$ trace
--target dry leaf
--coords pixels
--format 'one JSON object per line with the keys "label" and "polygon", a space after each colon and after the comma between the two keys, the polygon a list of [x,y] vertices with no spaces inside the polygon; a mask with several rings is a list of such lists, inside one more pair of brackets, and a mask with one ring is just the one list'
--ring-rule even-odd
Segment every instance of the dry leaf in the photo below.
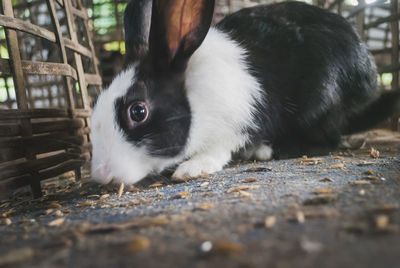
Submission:
{"label": "dry leaf", "polygon": [[265,220],[265,227],[268,228],[273,228],[271,227],[275,226],[276,221],[276,217],[274,216],[267,216]]}
{"label": "dry leaf", "polygon": [[257,185],[244,185],[240,186],[236,186],[229,189],[227,191],[228,194],[242,191],[254,190],[259,188],[261,186]]}
{"label": "dry leaf", "polygon": [[57,219],[56,219],[48,223],[48,226],[55,227],[59,226],[64,223],[65,219],[66,218],[59,218]]}
{"label": "dry leaf", "polygon": [[147,238],[143,236],[134,236],[128,243],[125,248],[127,252],[135,252],[145,250],[149,248],[150,244],[150,240]]}
{"label": "dry leaf", "polygon": [[380,154],[380,152],[374,148],[372,146],[370,149],[370,156],[373,158],[379,158]]}
{"label": "dry leaf", "polygon": [[91,194],[93,195],[88,195],[87,198],[98,198],[101,196],[97,194]]}
{"label": "dry leaf", "polygon": [[332,169],[340,169],[344,168],[344,164],[343,163],[340,163],[332,165],[329,167]]}

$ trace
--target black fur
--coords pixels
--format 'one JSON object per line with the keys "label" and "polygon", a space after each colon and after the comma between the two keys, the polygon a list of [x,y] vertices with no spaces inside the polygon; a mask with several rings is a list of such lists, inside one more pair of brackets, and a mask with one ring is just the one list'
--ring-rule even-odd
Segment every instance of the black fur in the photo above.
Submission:
{"label": "black fur", "polygon": [[[115,103],[115,108],[117,112],[117,116],[116,121],[125,134],[128,140],[133,143],[138,147],[145,145],[149,154],[154,156],[169,157],[173,157],[179,154],[185,146],[189,132],[191,120],[189,105],[184,93],[184,86],[182,78],[171,79],[171,76],[154,76],[150,73],[143,73],[139,75],[136,83],[130,88],[125,96],[117,99]],[[149,108],[149,115],[147,121],[134,128],[129,127],[127,111],[130,105],[136,102],[146,102]]]}
{"label": "black fur", "polygon": [[152,0],[131,0],[128,4],[125,10],[124,15],[125,44],[126,49],[125,64],[127,65],[141,58],[148,53],[148,49],[149,35],[150,31],[152,8]]}
{"label": "black fur", "polygon": [[[313,6],[297,2],[280,3],[244,9],[225,18],[216,27],[228,34],[248,50],[248,62],[252,72],[261,83],[265,90],[264,99],[260,101],[259,113],[257,124],[260,128],[256,131],[252,131],[253,143],[264,143],[272,145],[277,157],[282,156],[291,156],[312,153],[318,148],[331,149],[338,145],[341,135],[350,132],[356,120],[369,120],[369,118],[360,116],[370,104],[377,101],[379,94],[377,90],[376,71],[365,46],[349,23],[344,18]],[[393,110],[389,109],[379,116],[380,120],[390,115]]]}
{"label": "black fur", "polygon": [[[184,73],[188,60],[195,50],[200,46],[206,35],[211,23],[214,4],[214,0],[202,0],[203,7],[197,14],[183,13],[183,15],[191,15],[184,21],[191,20],[189,31],[183,36],[177,36],[179,45],[175,51],[171,51],[169,29],[173,27],[176,19],[182,20],[181,16],[170,17],[171,10],[161,4],[169,4],[182,5],[182,2],[171,0],[167,2],[150,1],[146,0],[132,0],[126,9],[124,22],[127,35],[126,40],[130,42],[131,53],[127,56],[132,59],[139,59],[136,73],[135,82],[124,97],[117,99],[115,103],[116,119],[119,126],[124,132],[128,140],[132,142],[139,147],[145,145],[148,153],[154,156],[167,157],[174,157],[181,153],[186,144],[189,134],[191,119],[190,107],[185,92],[185,77]],[[148,119],[143,123],[133,127],[129,124],[127,111],[134,102],[146,102],[149,112]],[[137,44],[146,44],[146,51],[137,51]],[[151,15],[151,27],[148,21],[149,13]],[[151,14],[148,7],[152,7]],[[141,10],[146,14],[140,14]]]}

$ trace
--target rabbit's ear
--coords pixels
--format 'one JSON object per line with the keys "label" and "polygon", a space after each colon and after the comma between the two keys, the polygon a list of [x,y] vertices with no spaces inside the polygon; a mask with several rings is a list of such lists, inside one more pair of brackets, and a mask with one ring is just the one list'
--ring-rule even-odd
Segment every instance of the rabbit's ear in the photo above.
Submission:
{"label": "rabbit's ear", "polygon": [[203,41],[210,27],[213,15],[215,0],[154,0],[153,7],[153,11],[150,35],[150,54],[157,67],[162,68],[167,68],[172,67],[184,70],[187,62],[190,57]]}
{"label": "rabbit's ear", "polygon": [[131,0],[127,6],[124,13],[125,46],[126,50],[125,64],[128,64],[132,62],[140,59],[148,53],[149,47],[149,39],[151,19],[152,7],[152,0]]}

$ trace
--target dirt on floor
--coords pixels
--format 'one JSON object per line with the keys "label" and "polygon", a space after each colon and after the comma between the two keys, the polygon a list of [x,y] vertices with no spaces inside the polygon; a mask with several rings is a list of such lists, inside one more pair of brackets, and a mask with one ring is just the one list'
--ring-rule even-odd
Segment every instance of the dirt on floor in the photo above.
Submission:
{"label": "dirt on floor", "polygon": [[379,130],[352,137],[353,140],[366,139],[364,146],[357,150],[339,150],[328,155],[266,162],[249,162],[235,163],[221,172],[196,180],[175,184],[163,175],[150,178],[136,186],[126,186],[122,192],[116,187],[100,186],[89,181],[88,174],[80,182],[69,176],[43,182],[45,197],[33,200],[25,188],[16,192],[8,199],[0,201],[0,267],[215,267],[400,267],[400,133]]}

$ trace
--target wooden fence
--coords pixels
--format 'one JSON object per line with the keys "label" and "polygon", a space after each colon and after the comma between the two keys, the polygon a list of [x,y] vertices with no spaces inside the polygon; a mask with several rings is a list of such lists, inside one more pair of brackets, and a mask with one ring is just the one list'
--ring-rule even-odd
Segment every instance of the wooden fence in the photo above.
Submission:
{"label": "wooden fence", "polygon": [[40,181],[70,171],[75,171],[77,177],[80,178],[80,168],[90,157],[90,124],[89,120],[91,104],[102,85],[97,66],[97,61],[89,32],[87,13],[80,0],[31,0],[2,0],[0,8],[0,191],[5,191],[30,184],[35,197],[41,195]]}

